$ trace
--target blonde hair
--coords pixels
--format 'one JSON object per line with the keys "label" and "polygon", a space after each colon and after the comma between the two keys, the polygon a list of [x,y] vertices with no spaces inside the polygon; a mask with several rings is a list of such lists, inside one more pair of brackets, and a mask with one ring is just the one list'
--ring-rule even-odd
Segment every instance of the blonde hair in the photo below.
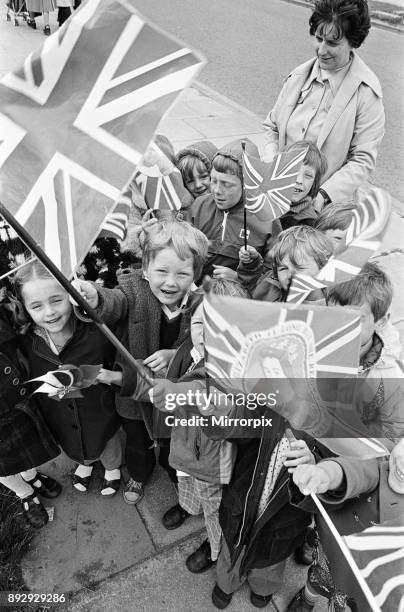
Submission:
{"label": "blonde hair", "polygon": [[201,231],[194,227],[189,222],[174,220],[166,220],[161,222],[151,231],[146,236],[143,253],[142,264],[143,270],[146,270],[151,261],[153,261],[158,253],[167,248],[172,248],[181,260],[192,258],[195,279],[199,277],[201,273],[208,254],[208,246],[209,242],[207,238]]}
{"label": "blonde hair", "polygon": [[270,254],[276,273],[278,267],[287,255],[294,266],[300,265],[303,257],[307,256],[312,257],[320,269],[326,264],[329,258],[333,253],[334,249],[332,241],[326,235],[310,226],[300,225],[302,226],[293,226],[283,231],[278,235],[277,240],[271,250]]}

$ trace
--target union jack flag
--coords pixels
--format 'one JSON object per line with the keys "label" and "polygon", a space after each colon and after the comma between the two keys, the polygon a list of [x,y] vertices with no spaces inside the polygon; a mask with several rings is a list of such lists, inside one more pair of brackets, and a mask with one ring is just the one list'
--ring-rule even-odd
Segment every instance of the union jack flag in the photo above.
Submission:
{"label": "union jack flag", "polygon": [[126,237],[128,225],[128,221],[130,210],[132,204],[129,190],[122,194],[121,194],[117,203],[113,211],[108,214],[102,224],[100,234],[99,232],[99,237],[111,237],[116,238],[121,241],[124,241]]}
{"label": "union jack flag", "polygon": [[374,598],[373,602],[375,609],[385,612],[396,610],[401,612],[404,608],[404,515],[392,521],[369,528],[360,533],[343,537],[346,543],[359,571],[367,583]]}
{"label": "union jack flag", "polygon": [[45,41],[41,49],[28,57],[21,69],[4,77],[0,83],[0,197],[2,202],[29,232],[61,270],[69,277],[80,262],[98,234],[106,216],[112,210],[122,191],[128,184],[163,115],[173,104],[178,94],[197,75],[203,61],[192,51],[147,23],[134,9],[135,0],[87,0],[63,27]]}
{"label": "union jack flag", "polygon": [[391,212],[391,199],[389,193],[379,188],[373,187],[366,192],[356,208],[352,213],[352,220],[345,237],[345,249],[339,254],[331,257],[327,263],[319,272],[314,279],[304,275],[297,274],[292,278],[286,302],[297,303],[303,303],[313,289],[335,285],[348,280],[357,275],[371,256],[380,246]]}
{"label": "union jack flag", "polygon": [[287,151],[277,155],[274,161],[269,164],[249,155],[244,150],[243,157],[243,172],[245,195],[245,206],[248,211],[258,215],[261,222],[268,222],[285,214],[290,208],[292,195],[298,173],[307,152],[307,147],[297,150]]}
{"label": "union jack flag", "polygon": [[[153,209],[177,211],[183,207],[187,207],[193,202],[193,198],[189,191],[184,187],[181,173],[177,168],[173,168],[168,174],[163,174],[157,163],[151,166],[142,165],[137,168],[133,181],[140,191],[148,208]],[[164,160],[166,164],[170,164],[169,160],[157,146],[153,142],[153,148],[158,151],[160,158]]]}

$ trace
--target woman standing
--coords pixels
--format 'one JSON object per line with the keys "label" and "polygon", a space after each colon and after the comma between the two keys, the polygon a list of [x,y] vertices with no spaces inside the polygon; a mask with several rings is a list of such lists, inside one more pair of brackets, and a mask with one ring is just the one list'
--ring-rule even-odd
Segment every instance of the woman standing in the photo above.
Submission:
{"label": "woman standing", "polygon": [[316,200],[316,207],[319,211],[327,203],[351,200],[357,187],[368,179],[375,166],[378,148],[384,134],[384,112],[381,87],[378,79],[354,50],[360,47],[370,30],[370,17],[366,0],[317,0],[309,21],[316,57],[299,66],[288,75],[276,103],[263,124],[269,129],[262,157],[269,162],[278,151],[282,151],[295,141],[303,139],[314,141],[327,160],[328,168]]}

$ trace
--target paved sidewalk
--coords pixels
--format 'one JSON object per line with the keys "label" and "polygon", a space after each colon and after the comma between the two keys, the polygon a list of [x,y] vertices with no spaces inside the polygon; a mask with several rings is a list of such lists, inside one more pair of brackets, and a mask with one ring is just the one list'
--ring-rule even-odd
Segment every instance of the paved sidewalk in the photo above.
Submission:
{"label": "paved sidewalk", "polygon": [[[214,610],[210,600],[210,593],[214,583],[214,570],[199,576],[188,573],[184,563],[186,556],[196,548],[205,536],[201,518],[188,519],[179,530],[167,531],[161,525],[162,514],[176,502],[174,490],[162,470],[156,471],[141,503],[135,507],[124,504],[121,493],[112,499],[101,498],[98,492],[102,474],[95,473],[90,492],[85,496],[72,490],[70,483],[71,462],[62,457],[46,466],[48,472],[61,479],[65,486],[62,496],[51,502],[55,510],[55,520],[39,533],[23,563],[23,574],[28,588],[38,592],[67,592],[71,594],[70,601],[60,609],[80,612],[155,611],[198,612]],[[183,93],[178,102],[158,130],[171,139],[177,149],[199,139],[210,139],[220,146],[238,137],[249,137],[260,146],[263,141],[261,119],[208,88],[198,84]],[[19,28],[5,21],[5,10],[3,6],[0,10],[0,76],[21,64],[28,53],[40,46],[44,39],[39,18],[37,31],[32,31],[21,19]],[[304,580],[305,570],[291,562],[284,587],[276,600],[280,612],[285,610],[288,601]],[[401,248],[404,222],[395,212],[382,252]],[[384,257],[384,261],[398,283],[402,287],[403,254],[399,252]],[[245,586],[233,599],[228,612],[241,612],[254,609],[250,603],[248,590]],[[399,320],[403,304],[397,302],[395,318]],[[315,612],[325,610],[324,599]],[[55,27],[54,14],[50,26]]]}

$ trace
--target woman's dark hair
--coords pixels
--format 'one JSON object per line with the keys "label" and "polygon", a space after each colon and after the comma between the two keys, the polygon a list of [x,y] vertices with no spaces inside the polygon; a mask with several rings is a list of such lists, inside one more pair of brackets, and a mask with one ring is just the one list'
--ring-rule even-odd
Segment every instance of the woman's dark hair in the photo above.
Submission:
{"label": "woman's dark hair", "polygon": [[344,35],[352,48],[359,48],[368,34],[371,26],[369,11],[367,0],[317,0],[314,5],[314,9],[309,21],[309,31],[312,36],[318,31],[322,35],[328,31],[330,24],[335,28],[336,36],[336,40],[340,40]]}

